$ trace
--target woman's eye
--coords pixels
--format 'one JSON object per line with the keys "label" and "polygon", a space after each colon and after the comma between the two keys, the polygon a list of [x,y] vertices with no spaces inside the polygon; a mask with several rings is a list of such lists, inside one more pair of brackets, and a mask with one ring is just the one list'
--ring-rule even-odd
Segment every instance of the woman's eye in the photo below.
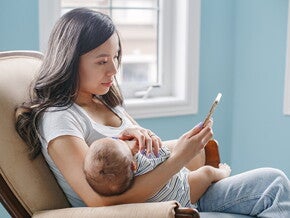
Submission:
{"label": "woman's eye", "polygon": [[100,65],[103,65],[107,63],[106,61],[102,61],[97,63]]}

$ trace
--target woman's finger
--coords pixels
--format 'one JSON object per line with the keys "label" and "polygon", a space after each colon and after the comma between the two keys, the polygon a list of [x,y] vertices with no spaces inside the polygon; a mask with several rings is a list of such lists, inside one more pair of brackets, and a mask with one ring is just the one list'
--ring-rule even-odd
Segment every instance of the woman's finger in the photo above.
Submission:
{"label": "woman's finger", "polygon": [[145,142],[146,140],[146,152],[147,156],[152,153],[153,149],[152,148],[152,139],[150,138],[146,138]]}
{"label": "woman's finger", "polygon": [[202,149],[203,148],[213,136],[213,132],[211,127],[209,126],[204,127],[197,135],[195,135],[194,139],[195,137],[197,141],[200,145]]}
{"label": "woman's finger", "polygon": [[206,123],[205,122],[203,126],[206,127],[204,126],[208,126],[212,127],[213,125],[213,121],[212,116]]}
{"label": "woman's finger", "polygon": [[154,154],[157,158],[159,155],[159,150],[162,146],[162,144],[161,140],[158,136],[154,135],[150,137],[152,138],[152,143],[153,151]]}
{"label": "woman's finger", "polygon": [[128,128],[123,131],[119,134],[119,139],[124,140],[130,140],[135,139],[139,146],[139,147],[143,147],[143,146],[145,143],[145,138],[141,131],[139,127],[131,127],[133,128]]}
{"label": "woman's finger", "polygon": [[152,143],[152,148],[151,152],[153,152],[155,156],[158,156],[160,147],[161,147],[161,143],[162,143],[160,138],[156,135],[150,130],[147,130],[147,132],[149,136],[150,137],[152,142],[151,145]]}
{"label": "woman's finger", "polygon": [[184,134],[182,135],[185,137],[189,138],[195,135],[201,131],[203,127],[203,123],[201,122],[195,126],[190,130]]}
{"label": "woman's finger", "polygon": [[118,138],[122,140],[128,140],[133,139],[135,138],[134,134],[132,134],[133,129],[129,128],[126,129],[119,134]]}
{"label": "woman's finger", "polygon": [[154,156],[158,156],[159,150],[161,146],[161,139],[150,130],[137,126],[129,128],[128,128],[120,133],[119,135],[119,139],[124,140],[130,140],[135,139],[140,151],[143,153],[145,150],[147,155],[153,152],[156,155]]}
{"label": "woman's finger", "polygon": [[151,152],[152,154],[152,140],[151,136],[155,135],[149,130],[147,129],[142,129],[139,131],[141,131],[145,138],[145,145],[144,145],[146,150],[146,154],[149,155]]}

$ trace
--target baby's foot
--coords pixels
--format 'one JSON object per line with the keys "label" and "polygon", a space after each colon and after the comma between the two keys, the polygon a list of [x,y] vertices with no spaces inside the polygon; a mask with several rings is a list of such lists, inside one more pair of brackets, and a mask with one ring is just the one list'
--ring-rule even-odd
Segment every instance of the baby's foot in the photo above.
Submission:
{"label": "baby's foot", "polygon": [[229,177],[230,173],[231,173],[231,169],[230,166],[229,166],[225,163],[220,163],[219,166],[219,168],[215,168],[215,173],[216,177],[215,182],[216,182],[222,179]]}

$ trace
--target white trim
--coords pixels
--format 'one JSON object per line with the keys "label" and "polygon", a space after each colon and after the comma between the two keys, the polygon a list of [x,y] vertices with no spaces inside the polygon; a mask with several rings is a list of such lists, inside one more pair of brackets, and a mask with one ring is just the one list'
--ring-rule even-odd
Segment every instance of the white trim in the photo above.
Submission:
{"label": "white trim", "polygon": [[[175,52],[171,52],[171,54],[176,54],[172,58],[175,64],[171,67],[179,74],[173,74],[176,76],[171,80],[176,81],[171,83],[174,87],[172,96],[164,97],[159,97],[149,98],[145,100],[141,99],[129,99],[125,101],[127,108],[127,110],[132,117],[137,118],[142,118],[183,115],[198,113],[198,101],[199,79],[199,55],[200,33],[200,0],[187,0],[183,1],[178,1],[179,10],[176,11],[176,16],[185,17],[186,25],[175,25],[175,30],[173,35],[171,36],[175,46]],[[186,9],[186,13],[182,14],[182,9]]]}
{"label": "white trim", "polygon": [[38,1],[39,9],[39,50],[44,53],[47,46],[47,45],[50,33],[52,29],[54,24],[60,16],[60,1],[58,0],[40,0]]}
{"label": "white trim", "polygon": [[[134,117],[135,118],[142,118],[170,116],[174,116],[183,114],[192,114],[193,108],[194,110],[195,105],[192,104],[193,101],[188,100],[176,97],[160,97],[156,98],[152,98],[144,100],[145,99],[130,99],[126,100],[126,109],[130,115]],[[139,109],[142,108],[142,110]]]}
{"label": "white trim", "polygon": [[[126,107],[130,115],[135,118],[143,118],[194,114],[198,112],[199,69],[199,56],[201,0],[186,0],[180,1],[174,0],[165,0],[166,4],[170,1],[175,7],[175,11],[171,10],[164,19],[170,19],[175,16],[179,19],[174,19],[173,23],[169,22],[161,34],[167,34],[166,39],[170,42],[168,47],[168,41],[165,41],[167,49],[164,54],[164,58],[169,60],[173,65],[165,65],[166,69],[161,69],[167,72],[171,71],[174,76],[169,82],[173,88],[170,96],[155,97],[144,99],[129,99],[125,100]],[[44,52],[48,39],[49,34],[55,21],[60,17],[60,0],[39,0],[39,35],[40,51]],[[158,92],[158,88],[152,90],[152,94]],[[173,30],[169,30],[172,26],[169,25],[174,25]],[[181,10],[183,8],[185,12]]]}
{"label": "white trim", "polygon": [[290,115],[290,4],[289,2],[288,9],[288,17],[287,42],[286,60],[285,75],[285,80],[284,97],[284,104],[283,111],[285,115]]}

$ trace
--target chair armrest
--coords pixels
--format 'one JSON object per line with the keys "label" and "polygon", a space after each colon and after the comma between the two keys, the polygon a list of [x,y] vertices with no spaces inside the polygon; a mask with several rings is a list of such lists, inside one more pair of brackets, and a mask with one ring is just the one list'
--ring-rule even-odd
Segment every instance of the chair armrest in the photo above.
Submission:
{"label": "chair armrest", "polygon": [[200,218],[199,212],[195,209],[191,208],[179,207],[177,208],[175,208],[175,218]]}
{"label": "chair armrest", "polygon": [[218,143],[216,140],[211,140],[206,144],[205,149],[205,155],[206,159],[205,161],[205,165],[209,165],[214,167],[218,167],[218,166],[220,162],[220,156],[219,152]]}
{"label": "chair armrest", "polygon": [[52,210],[40,211],[33,214],[32,218],[44,218],[48,217],[53,218],[57,218],[61,217],[63,218],[70,217],[68,218],[91,217],[106,217],[110,218],[114,217],[123,218],[134,218],[138,217],[147,218],[164,218],[168,217],[172,218],[176,217],[199,218],[199,215],[197,211],[191,208],[179,208],[179,204],[175,201],[168,201],[164,202],[140,203],[117,205],[113,206],[99,207],[89,207],[69,208]]}

